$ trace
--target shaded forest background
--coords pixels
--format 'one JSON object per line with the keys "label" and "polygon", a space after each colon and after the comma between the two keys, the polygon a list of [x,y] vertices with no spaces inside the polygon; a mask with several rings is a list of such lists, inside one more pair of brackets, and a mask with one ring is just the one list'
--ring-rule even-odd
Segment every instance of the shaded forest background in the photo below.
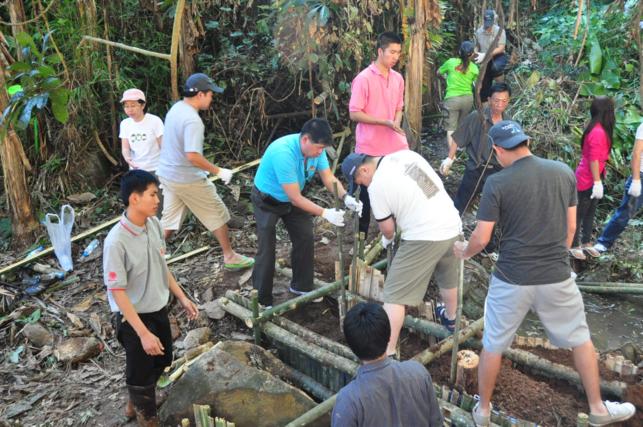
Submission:
{"label": "shaded forest background", "polygon": [[[506,80],[515,91],[510,111],[534,139],[536,153],[577,166],[581,133],[589,115],[589,102],[594,95],[611,95],[617,103],[617,125],[606,188],[610,189],[601,204],[603,219],[619,201],[628,169],[635,128],[641,121],[641,1],[546,1],[540,0],[491,2],[460,0],[438,2],[434,0],[291,0],[269,1],[237,0],[195,0],[186,2],[178,51],[178,84],[195,71],[208,73],[225,91],[203,115],[206,122],[206,156],[227,167],[258,158],[271,139],[297,130],[309,116],[327,117],[336,132],[353,128],[347,110],[351,79],[374,59],[376,34],[386,30],[399,31],[405,39],[405,54],[397,68],[403,72],[409,61],[412,36],[422,30],[425,37],[421,102],[424,134],[439,132],[444,84],[434,74],[438,66],[454,54],[461,41],[471,38],[485,7],[494,6],[504,18],[512,64]],[[0,250],[28,250],[39,228],[38,221],[45,213],[56,211],[70,194],[88,191],[102,196],[126,166],[120,155],[118,124],[125,117],[117,101],[126,88],[137,87],[146,92],[148,111],[163,118],[173,101],[170,62],[82,38],[91,36],[162,54],[170,53],[177,2],[148,0],[0,0],[0,58],[3,67],[2,84],[7,90],[18,83],[24,91],[9,96],[4,89],[0,99],[3,115],[1,130],[4,192],[0,198]],[[424,11],[420,28],[418,10]],[[20,197],[27,205],[13,202]]]}

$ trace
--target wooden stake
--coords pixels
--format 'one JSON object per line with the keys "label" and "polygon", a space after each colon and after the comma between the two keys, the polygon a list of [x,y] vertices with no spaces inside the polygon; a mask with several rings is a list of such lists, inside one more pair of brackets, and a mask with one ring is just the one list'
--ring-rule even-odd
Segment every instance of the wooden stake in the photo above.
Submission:
{"label": "wooden stake", "polygon": [[252,316],[253,331],[255,344],[259,346],[261,342],[261,324],[257,320],[259,316],[259,312],[258,291],[255,289],[253,289],[250,294],[251,298]]}
{"label": "wooden stake", "polygon": [[[340,283],[338,305],[339,303],[339,327],[341,332],[345,315],[347,310],[346,293],[346,286],[344,278],[344,266],[343,243],[343,233],[344,227],[337,226],[336,229],[339,258],[339,276],[338,280]],[[333,182],[333,189],[335,197],[335,208],[340,210],[340,199],[339,197],[337,181]]]}

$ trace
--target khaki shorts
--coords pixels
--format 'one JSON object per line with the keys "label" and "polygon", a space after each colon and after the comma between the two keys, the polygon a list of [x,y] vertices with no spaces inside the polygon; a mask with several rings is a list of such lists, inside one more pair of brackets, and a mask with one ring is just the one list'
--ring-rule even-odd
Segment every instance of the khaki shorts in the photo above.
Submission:
{"label": "khaki shorts", "polygon": [[221,227],[229,221],[230,215],[227,208],[217,193],[215,185],[205,178],[199,181],[188,183],[178,183],[159,178],[163,187],[164,199],[161,223],[164,229],[175,231],[179,229],[189,209],[209,231],[213,231]]}
{"label": "khaki shorts", "polygon": [[485,301],[483,346],[486,351],[500,354],[510,346],[516,332],[530,308],[536,313],[545,328],[550,341],[556,346],[563,348],[574,348],[590,340],[589,330],[586,321],[583,301],[579,290],[573,278],[558,283],[541,285],[522,286],[509,284],[492,275],[487,297]]}
{"label": "khaki shorts", "polygon": [[451,97],[444,100],[444,106],[448,112],[447,122],[445,128],[448,131],[456,131],[460,123],[467,114],[472,110],[473,104],[473,95],[463,95],[461,96]]}
{"label": "khaki shorts", "polygon": [[383,295],[383,302],[404,305],[419,305],[423,300],[430,280],[435,270],[435,279],[440,289],[451,289],[457,287],[459,272],[459,262],[453,253],[454,242],[458,240],[457,236],[451,239],[443,241],[402,241],[400,246],[393,260],[391,268],[386,277]]}

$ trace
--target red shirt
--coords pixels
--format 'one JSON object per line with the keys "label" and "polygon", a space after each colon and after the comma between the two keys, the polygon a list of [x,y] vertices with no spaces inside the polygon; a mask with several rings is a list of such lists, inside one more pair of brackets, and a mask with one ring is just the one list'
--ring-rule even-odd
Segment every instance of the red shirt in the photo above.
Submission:
{"label": "red shirt", "polygon": [[601,176],[604,174],[606,163],[609,158],[610,148],[611,144],[608,135],[600,123],[597,123],[587,135],[584,142],[582,150],[582,156],[575,173],[577,182],[576,186],[578,191],[584,191],[590,189],[593,185],[594,180],[590,168],[590,161],[599,161],[599,169]]}

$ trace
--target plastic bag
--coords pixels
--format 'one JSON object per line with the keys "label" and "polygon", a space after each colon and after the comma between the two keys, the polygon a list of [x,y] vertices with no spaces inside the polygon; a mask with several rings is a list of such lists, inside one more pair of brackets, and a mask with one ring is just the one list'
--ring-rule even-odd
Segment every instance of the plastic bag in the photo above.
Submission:
{"label": "plastic bag", "polygon": [[47,214],[43,223],[46,227],[56,256],[63,271],[70,271],[74,268],[71,253],[71,234],[74,223],[74,209],[69,205],[64,205],[61,209],[60,216],[53,214]]}

